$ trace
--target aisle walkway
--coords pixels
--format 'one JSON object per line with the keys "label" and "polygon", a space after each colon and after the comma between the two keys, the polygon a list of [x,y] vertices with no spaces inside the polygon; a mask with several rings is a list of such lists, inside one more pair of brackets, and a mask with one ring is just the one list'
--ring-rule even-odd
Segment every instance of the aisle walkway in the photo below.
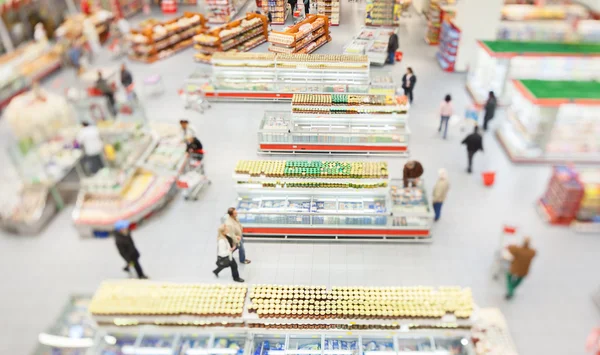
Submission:
{"label": "aisle walkway", "polygon": [[[590,294],[598,285],[600,239],[596,236],[575,234],[568,229],[548,227],[535,213],[534,202],[544,190],[549,174],[549,166],[512,166],[489,133],[484,139],[485,154],[477,156],[473,175],[465,174],[466,154],[460,143],[464,134],[451,127],[448,140],[442,140],[437,133],[439,102],[447,92],[455,96],[455,106],[461,111],[468,102],[464,87],[465,75],[442,73],[434,59],[435,49],[423,44],[424,22],[414,19],[401,30],[400,41],[406,58],[392,69],[397,81],[407,65],[413,66],[418,79],[414,103],[410,115],[412,157],[421,161],[425,167],[425,181],[430,192],[439,167],[449,170],[451,188],[441,221],[435,226],[433,243],[429,245],[395,244],[332,244],[247,243],[247,253],[253,264],[241,266],[241,275],[250,283],[345,285],[459,285],[472,287],[478,305],[500,307],[505,313],[521,354],[582,354],[586,334],[600,319],[590,299]],[[193,122],[207,151],[206,160],[207,170],[213,183],[197,203],[187,203],[178,197],[164,213],[142,227],[134,236],[142,255],[141,262],[151,279],[187,282],[216,282],[210,271],[214,267],[216,230],[221,216],[235,199],[231,175],[237,159],[256,159],[256,132],[264,110],[286,110],[286,104],[217,104],[204,115],[184,111],[176,93],[186,76],[198,66],[191,59],[194,50],[187,50],[169,59],[150,65],[131,63],[137,81],[153,73],[163,73],[168,92],[159,99],[148,101],[146,108],[151,120],[176,122],[184,116]],[[123,278],[122,262],[111,240],[81,240],[72,228],[69,207],[38,237],[18,237],[0,234],[0,283],[2,287],[0,309],[2,316],[0,354],[28,354],[34,346],[38,334],[54,320],[70,293],[92,293],[101,281],[108,278]],[[532,236],[540,255],[533,264],[531,277],[524,282],[511,304],[505,303],[503,284],[491,281],[489,268],[503,222],[517,224],[522,232]],[[332,29],[333,41],[318,53],[338,53],[362,25],[362,4],[344,2],[341,18],[343,25]],[[491,189],[482,186],[479,174],[484,169],[498,170],[498,183]],[[400,177],[404,159],[389,159],[391,177]],[[74,79],[73,72],[67,71],[61,75],[67,84]],[[218,282],[230,282],[224,273]],[[257,50],[266,51],[267,44]]]}

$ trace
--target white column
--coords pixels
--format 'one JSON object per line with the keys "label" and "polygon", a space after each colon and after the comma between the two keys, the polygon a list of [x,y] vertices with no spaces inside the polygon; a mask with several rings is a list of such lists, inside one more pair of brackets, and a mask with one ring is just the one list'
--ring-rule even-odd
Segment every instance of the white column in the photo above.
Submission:
{"label": "white column", "polygon": [[455,23],[461,31],[460,41],[457,56],[455,67],[455,71],[459,72],[467,70],[469,65],[475,57],[476,49],[476,40],[493,40],[497,39],[497,33],[501,18],[501,11],[504,4],[504,0],[459,0],[457,3],[457,13]]}
{"label": "white column", "polygon": [[0,18],[0,39],[2,42],[7,53],[13,51],[14,49],[11,38],[10,39],[10,34],[2,18]]}

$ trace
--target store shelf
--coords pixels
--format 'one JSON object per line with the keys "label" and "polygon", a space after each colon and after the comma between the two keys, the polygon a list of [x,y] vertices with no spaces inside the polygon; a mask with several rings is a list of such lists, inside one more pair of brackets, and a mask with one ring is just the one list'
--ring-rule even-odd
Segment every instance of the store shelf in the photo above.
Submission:
{"label": "store shelf", "polygon": [[[269,48],[270,51],[280,53],[311,53],[324,44],[330,41],[329,32],[329,21],[327,16],[321,15],[316,15],[308,14],[305,19],[288,28],[283,32],[271,31],[267,40],[272,44]],[[311,47],[311,43],[316,43],[317,46]],[[304,38],[315,35],[308,40]],[[323,35],[327,36],[324,41]],[[309,27],[308,31],[305,27]]]}
{"label": "store shelf", "polygon": [[365,16],[365,25],[370,26],[398,26],[400,22],[400,18],[402,10],[402,0],[367,0]]}

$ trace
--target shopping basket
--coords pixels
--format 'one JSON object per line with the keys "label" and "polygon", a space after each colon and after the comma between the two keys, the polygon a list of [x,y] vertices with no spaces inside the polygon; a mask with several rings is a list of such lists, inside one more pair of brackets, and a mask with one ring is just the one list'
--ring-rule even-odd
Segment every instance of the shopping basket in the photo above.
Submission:
{"label": "shopping basket", "polygon": [[483,172],[482,175],[484,185],[489,187],[493,186],[493,185],[495,181],[495,177],[496,173],[493,171],[486,171],[488,172]]}

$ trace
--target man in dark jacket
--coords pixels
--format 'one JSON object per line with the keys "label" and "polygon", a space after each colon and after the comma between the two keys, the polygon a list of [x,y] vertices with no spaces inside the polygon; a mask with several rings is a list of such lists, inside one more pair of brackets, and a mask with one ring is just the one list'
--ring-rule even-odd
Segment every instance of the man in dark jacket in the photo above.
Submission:
{"label": "man in dark jacket", "polygon": [[485,113],[484,114],[484,120],[483,131],[487,131],[489,121],[494,118],[495,112],[497,105],[497,100],[493,91],[490,91],[489,94],[488,99],[486,102],[484,109]]}
{"label": "man in dark jacket", "polygon": [[394,64],[395,57],[395,53],[399,47],[399,40],[397,34],[394,32],[389,38],[387,51],[388,53],[388,57],[386,61],[387,64]]}
{"label": "man in dark jacket", "polygon": [[108,101],[108,107],[112,115],[115,116],[117,115],[116,107],[116,103],[114,95],[114,91],[110,84],[104,79],[101,71],[97,72],[98,77],[95,85],[97,90],[100,91],[103,96],[105,96]]}
{"label": "man in dark jacket", "polygon": [[115,227],[114,236],[116,245],[120,255],[121,255],[127,264],[123,271],[129,272],[130,265],[133,265],[134,269],[135,269],[139,279],[147,279],[147,277],[144,273],[139,262],[140,254],[135,246],[129,229],[130,223],[124,220],[120,220],[115,223]]}
{"label": "man in dark jacket", "polygon": [[406,162],[403,171],[403,184],[405,188],[411,186],[416,186],[418,182],[418,178],[423,175],[424,170],[420,162],[413,160]]}
{"label": "man in dark jacket", "polygon": [[482,138],[478,131],[478,126],[475,126],[473,133],[469,134],[461,143],[466,145],[468,154],[468,167],[467,172],[470,173],[472,172],[472,160],[475,153],[480,150],[483,151]]}

